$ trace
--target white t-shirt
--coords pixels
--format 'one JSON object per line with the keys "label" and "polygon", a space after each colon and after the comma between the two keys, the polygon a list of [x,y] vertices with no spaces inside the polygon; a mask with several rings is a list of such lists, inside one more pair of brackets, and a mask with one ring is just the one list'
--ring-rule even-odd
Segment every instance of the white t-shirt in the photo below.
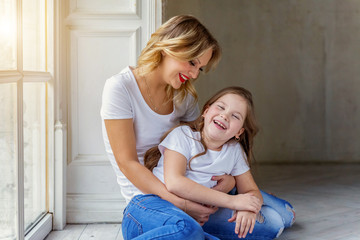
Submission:
{"label": "white t-shirt", "polygon": [[181,121],[193,121],[198,117],[200,112],[197,104],[194,104],[194,99],[189,93],[180,106],[173,107],[173,112],[167,115],[160,115],[153,111],[146,103],[141,93],[130,67],[126,67],[123,71],[107,80],[103,90],[101,112],[103,137],[106,151],[117,176],[117,181],[121,188],[122,195],[128,203],[133,196],[138,194],[142,194],[121,172],[117,164],[109,142],[104,123],[104,119],[132,119],[134,124],[134,128],[136,140],[136,150],[140,163],[143,164],[143,156],[148,149],[157,145],[165,132],[176,125]]}
{"label": "white t-shirt", "polygon": [[[191,170],[188,163],[185,176],[198,183],[210,188],[216,185],[217,182],[211,180],[212,176],[227,174],[234,176],[241,175],[249,170],[246,160],[246,156],[239,143],[234,140],[225,143],[220,151],[207,150],[207,154],[194,158],[191,162]],[[176,128],[160,143],[159,148],[162,155],[157,166],[153,169],[153,173],[164,183],[164,171],[163,167],[164,162],[163,155],[165,148],[175,151],[183,155],[187,159],[187,163],[195,155],[204,151],[203,145],[197,140],[200,140],[200,133],[192,131],[189,126],[181,126]]]}

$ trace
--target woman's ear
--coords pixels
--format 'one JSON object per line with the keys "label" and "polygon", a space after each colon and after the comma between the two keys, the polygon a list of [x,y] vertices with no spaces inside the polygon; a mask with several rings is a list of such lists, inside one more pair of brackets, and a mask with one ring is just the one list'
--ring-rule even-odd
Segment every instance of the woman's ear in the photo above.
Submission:
{"label": "woman's ear", "polygon": [[240,136],[245,130],[244,128],[241,128],[238,133],[238,134],[235,135],[236,138],[239,138]]}

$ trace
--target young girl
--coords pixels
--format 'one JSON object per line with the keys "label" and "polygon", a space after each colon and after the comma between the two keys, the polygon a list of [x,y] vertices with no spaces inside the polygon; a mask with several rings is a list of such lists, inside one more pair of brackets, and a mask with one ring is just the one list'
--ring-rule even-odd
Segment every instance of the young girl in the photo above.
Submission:
{"label": "young girl", "polygon": [[[183,198],[207,205],[225,208],[217,212],[227,215],[217,219],[217,226],[208,227],[204,226],[205,231],[221,239],[235,239],[239,238],[254,239],[272,239],[280,235],[285,226],[290,226],[293,218],[293,212],[285,209],[285,205],[279,207],[276,203],[272,212],[265,206],[260,210],[263,203],[263,198],[249,170],[252,156],[253,139],[258,130],[255,120],[251,93],[242,87],[230,87],[217,92],[205,105],[201,115],[194,124],[186,124],[178,127],[166,134],[159,146],[149,150],[145,156],[145,164],[166,186],[169,191]],[[211,179],[213,175],[229,174],[235,177],[238,195],[232,195],[211,189],[217,183]],[[284,203],[284,201],[272,196],[271,201]],[[232,210],[236,210],[231,217]],[[283,217],[284,211],[288,211]],[[287,203],[288,208],[292,207]]]}

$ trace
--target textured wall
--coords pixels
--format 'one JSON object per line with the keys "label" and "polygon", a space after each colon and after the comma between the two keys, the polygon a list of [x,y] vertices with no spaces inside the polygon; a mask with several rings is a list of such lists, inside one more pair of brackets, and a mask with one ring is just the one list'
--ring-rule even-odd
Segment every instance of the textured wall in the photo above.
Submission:
{"label": "textured wall", "polygon": [[231,85],[241,85],[251,90],[254,96],[257,116],[262,130],[256,139],[255,155],[258,162],[360,162],[360,1],[340,0],[294,0],[290,1],[280,0],[254,0],[250,1],[236,0],[184,0],[180,1],[166,0],[163,3],[163,21],[177,14],[191,14],[199,18],[210,30],[219,41],[223,49],[223,58],[217,69],[201,78],[196,84],[200,97],[200,105],[218,89]]}

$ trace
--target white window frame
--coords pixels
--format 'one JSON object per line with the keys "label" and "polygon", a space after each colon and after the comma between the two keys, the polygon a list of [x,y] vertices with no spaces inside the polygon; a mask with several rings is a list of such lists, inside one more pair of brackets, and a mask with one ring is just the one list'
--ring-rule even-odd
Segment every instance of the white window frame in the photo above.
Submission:
{"label": "white window frame", "polygon": [[[58,66],[61,59],[59,54],[60,52],[60,22],[63,4],[61,0],[46,0],[47,14],[47,54],[46,58],[48,63],[47,72],[37,72],[23,71],[22,5],[22,0],[17,0],[17,68],[16,70],[0,72],[0,83],[17,83],[17,166],[17,195],[16,199],[17,217],[16,235],[17,239],[21,240],[25,239],[32,240],[44,239],[50,232],[53,228],[61,230],[65,225],[65,201],[60,201],[65,198],[65,179],[66,153],[66,140],[66,124],[62,123],[62,117],[60,103],[63,104],[62,99],[67,99],[61,96],[62,88],[58,81],[63,77],[58,70]],[[48,212],[44,214],[32,228],[25,233],[24,218],[24,150],[23,141],[24,137],[23,128],[23,86],[24,82],[46,82],[46,100],[47,114],[46,118],[47,130],[46,136],[47,146],[47,166],[46,170],[47,180],[47,208]],[[55,143],[60,141],[58,150],[55,154]],[[55,85],[59,86],[55,92]],[[55,218],[53,220],[53,214],[56,212]],[[54,56],[57,51],[57,57]],[[54,100],[57,96],[57,101]]]}

